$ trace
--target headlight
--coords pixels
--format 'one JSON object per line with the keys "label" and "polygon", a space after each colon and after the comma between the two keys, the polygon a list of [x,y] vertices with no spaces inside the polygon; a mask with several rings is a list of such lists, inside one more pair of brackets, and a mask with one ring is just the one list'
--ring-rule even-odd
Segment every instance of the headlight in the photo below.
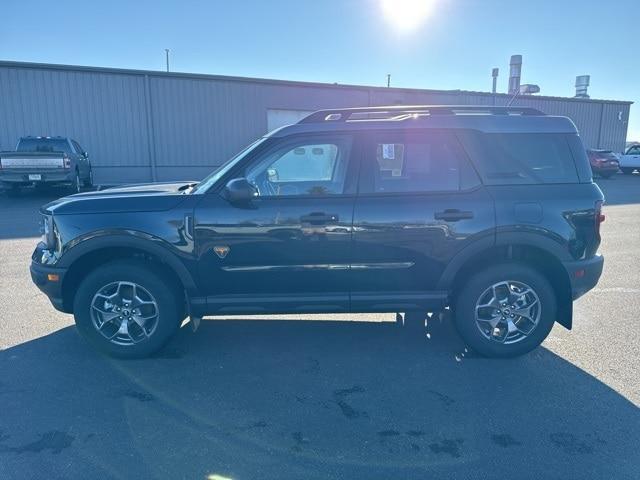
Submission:
{"label": "headlight", "polygon": [[55,249],[55,242],[53,222],[53,215],[43,215],[41,223],[42,242],[46,245],[48,249]]}

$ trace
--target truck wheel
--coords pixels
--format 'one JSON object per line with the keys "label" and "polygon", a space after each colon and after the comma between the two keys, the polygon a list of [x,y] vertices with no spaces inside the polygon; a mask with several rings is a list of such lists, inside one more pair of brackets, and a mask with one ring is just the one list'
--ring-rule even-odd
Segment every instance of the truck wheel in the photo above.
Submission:
{"label": "truck wheel", "polygon": [[98,268],[89,274],[81,283],[76,294],[74,304],[74,316],[78,330],[94,347],[111,356],[122,358],[140,358],[148,356],[162,347],[179,327],[181,307],[176,294],[167,284],[163,277],[151,267],[141,261],[111,263]]}
{"label": "truck wheel", "polygon": [[72,189],[74,193],[80,193],[82,190],[82,184],[79,172],[76,170],[74,181],[72,185]]}
{"label": "truck wheel", "polygon": [[514,357],[525,354],[540,345],[550,332],[556,317],[557,303],[553,288],[545,277],[530,267],[520,264],[510,263],[490,267],[472,276],[458,293],[454,308],[455,324],[460,334],[467,344],[480,354],[489,357]]}
{"label": "truck wheel", "polygon": [[91,189],[93,186],[93,175],[92,168],[91,170],[90,168],[88,177],[83,181],[83,184],[84,188],[89,189]]}

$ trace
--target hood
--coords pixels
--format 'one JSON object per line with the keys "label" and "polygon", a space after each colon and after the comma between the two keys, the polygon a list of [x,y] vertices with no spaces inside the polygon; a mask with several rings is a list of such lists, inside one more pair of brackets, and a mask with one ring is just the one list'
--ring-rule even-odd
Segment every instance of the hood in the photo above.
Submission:
{"label": "hood", "polygon": [[198,182],[188,182],[134,184],[115,187],[97,191],[80,193],[61,198],[44,205],[41,209],[44,213],[67,214],[103,213],[168,210],[175,207],[184,200],[187,191]]}
{"label": "hood", "polygon": [[160,183],[145,183],[124,185],[120,186],[107,188],[99,191],[79,193],[69,196],[75,198],[83,198],[100,196],[121,195],[140,195],[177,193],[181,194],[190,187],[194,186],[198,182],[194,181],[186,181],[182,182]]}

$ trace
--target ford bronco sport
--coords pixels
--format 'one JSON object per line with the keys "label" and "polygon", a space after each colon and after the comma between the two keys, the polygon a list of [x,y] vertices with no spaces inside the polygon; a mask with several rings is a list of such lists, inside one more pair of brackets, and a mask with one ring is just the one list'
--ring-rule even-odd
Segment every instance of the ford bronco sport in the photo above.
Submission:
{"label": "ford bronco sport", "polygon": [[467,106],[407,106],[323,110],[262,137],[198,183],[136,185],[72,195],[42,207],[44,236],[32,255],[31,278],[58,310],[74,314],[78,330],[98,349],[118,357],[143,357],[161,348],[188,316],[195,327],[206,315],[347,312],[407,312],[409,317],[425,318],[427,312],[450,311],[460,335],[469,346],[485,356],[508,357],[524,354],[542,343],[555,323],[572,328],[572,301],[594,287],[602,272],[603,259],[598,253],[603,195],[592,179],[589,161],[574,124],[567,118],[546,115],[531,108]]}

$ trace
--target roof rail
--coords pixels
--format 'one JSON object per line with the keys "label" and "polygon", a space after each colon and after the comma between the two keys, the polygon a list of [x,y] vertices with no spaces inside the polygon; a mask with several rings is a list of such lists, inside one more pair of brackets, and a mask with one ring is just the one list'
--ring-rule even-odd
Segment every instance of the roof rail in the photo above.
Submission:
{"label": "roof rail", "polygon": [[463,115],[468,114],[511,115],[544,116],[542,111],[530,107],[467,105],[421,105],[413,106],[395,105],[391,106],[363,107],[319,110],[302,119],[297,123],[318,123],[328,121],[341,122],[371,120],[404,120],[418,116],[429,115]]}

